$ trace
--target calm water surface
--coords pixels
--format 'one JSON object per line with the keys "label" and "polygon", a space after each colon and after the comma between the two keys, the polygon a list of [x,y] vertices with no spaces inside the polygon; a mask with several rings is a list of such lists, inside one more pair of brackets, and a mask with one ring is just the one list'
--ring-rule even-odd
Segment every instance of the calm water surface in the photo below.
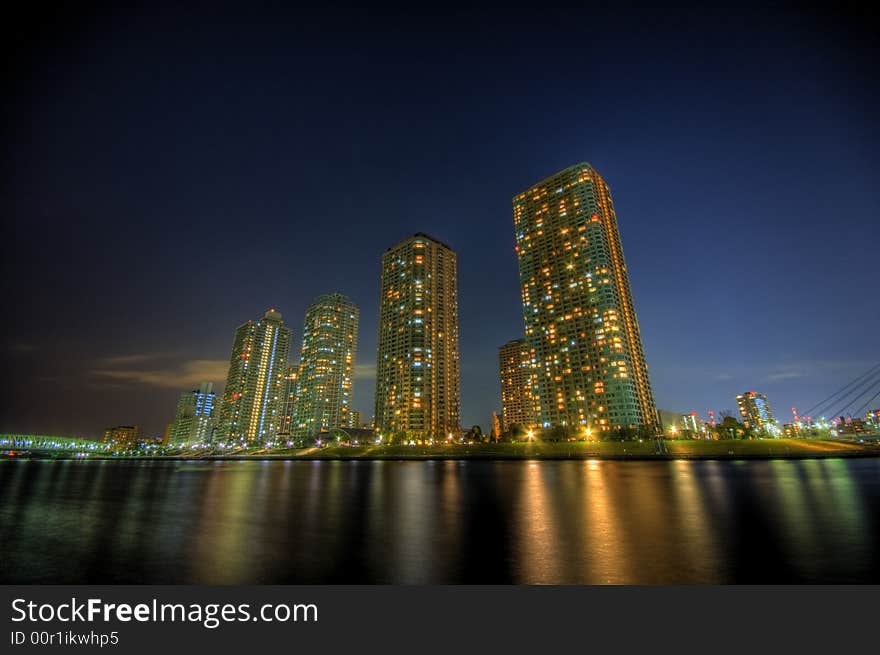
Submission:
{"label": "calm water surface", "polygon": [[237,584],[242,583],[466,583],[593,584],[798,582],[880,582],[880,459],[725,462],[514,461],[360,462],[198,462],[0,461],[0,582]]}

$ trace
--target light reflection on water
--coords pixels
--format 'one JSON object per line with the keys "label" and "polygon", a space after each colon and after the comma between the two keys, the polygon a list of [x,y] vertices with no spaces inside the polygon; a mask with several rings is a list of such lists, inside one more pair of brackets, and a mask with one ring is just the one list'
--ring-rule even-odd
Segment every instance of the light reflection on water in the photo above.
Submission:
{"label": "light reflection on water", "polygon": [[257,461],[200,462],[0,461],[0,582],[102,583],[444,583],[617,584],[769,582],[878,582],[878,527],[880,523],[880,459],[834,460],[620,462],[604,461],[261,462]]}

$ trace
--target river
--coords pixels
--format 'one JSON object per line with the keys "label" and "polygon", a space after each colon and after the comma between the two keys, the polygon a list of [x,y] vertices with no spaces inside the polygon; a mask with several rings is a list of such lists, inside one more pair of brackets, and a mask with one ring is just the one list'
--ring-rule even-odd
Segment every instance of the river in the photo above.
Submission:
{"label": "river", "polygon": [[880,459],[854,459],[738,461],[215,461],[0,461],[0,583],[293,584],[297,583],[490,584],[600,584],[880,582]]}

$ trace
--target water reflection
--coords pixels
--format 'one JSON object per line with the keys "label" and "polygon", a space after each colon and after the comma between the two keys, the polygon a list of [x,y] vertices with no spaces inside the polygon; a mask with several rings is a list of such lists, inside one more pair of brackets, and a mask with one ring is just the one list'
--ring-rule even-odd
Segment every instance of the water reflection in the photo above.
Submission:
{"label": "water reflection", "polygon": [[2,582],[117,583],[461,583],[598,584],[748,582],[877,582],[878,527],[880,520],[880,459],[734,462],[509,461],[505,462],[0,462],[0,540],[4,547],[0,576]]}
{"label": "water reflection", "polygon": [[725,580],[726,576],[723,566],[723,560],[719,555],[722,546],[715,529],[708,499],[709,493],[699,477],[699,473],[708,473],[710,484],[717,484],[718,470],[702,471],[692,466],[692,462],[678,461],[670,464],[676,469],[672,478],[673,504],[676,510],[670,518],[675,521],[674,528],[677,537],[676,541],[682,561],[689,569],[694,582],[709,582]]}
{"label": "water reflection", "polygon": [[619,584],[631,579],[633,572],[630,567],[631,563],[627,555],[624,531],[620,521],[621,514],[614,510],[610,487],[616,486],[615,480],[609,478],[615,474],[614,466],[602,467],[601,462],[587,462],[584,492],[581,496],[580,503],[584,517],[584,527],[582,532],[585,551],[585,579],[603,584]]}
{"label": "water reflection", "polygon": [[537,584],[553,583],[559,581],[561,559],[553,557],[554,553],[566,547],[561,542],[554,509],[547,497],[547,485],[556,482],[545,478],[553,478],[554,467],[542,468],[539,462],[529,462],[525,466],[516,504],[515,523],[520,529],[514,534],[516,553],[516,560],[519,564],[518,575]]}

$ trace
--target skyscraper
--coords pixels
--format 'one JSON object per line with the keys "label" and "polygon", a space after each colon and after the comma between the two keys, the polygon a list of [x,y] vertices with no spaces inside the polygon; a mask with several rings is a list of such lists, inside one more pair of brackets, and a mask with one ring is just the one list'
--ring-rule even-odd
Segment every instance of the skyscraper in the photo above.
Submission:
{"label": "skyscraper", "polygon": [[303,338],[297,383],[297,394],[292,433],[298,437],[313,436],[334,427],[348,427],[352,395],[353,375],[356,356],[359,310],[348,297],[338,293],[319,296],[307,310],[304,323]]}
{"label": "skyscraper", "polygon": [[375,406],[375,425],[384,435],[394,437],[441,438],[460,429],[460,393],[457,285],[457,254],[446,245],[422,233],[417,233],[384,252],[381,265],[381,285]]}
{"label": "skyscraper", "polygon": [[535,427],[535,408],[532,396],[531,364],[530,351],[525,339],[517,339],[509,342],[499,348],[499,366],[501,387],[502,409],[502,431],[510,430],[512,426],[517,425],[524,430]]}
{"label": "skyscraper", "polygon": [[297,382],[299,367],[298,363],[288,366],[284,381],[284,385],[282,393],[283,406],[279,423],[279,434],[289,435],[292,432],[296,402]]}
{"label": "skyscraper", "polygon": [[213,382],[202,382],[197,390],[182,393],[179,399],[175,418],[170,431],[169,445],[179,445],[187,443],[206,443],[211,439],[214,422],[214,413],[215,395],[213,391]]}
{"label": "skyscraper", "polygon": [[758,393],[754,391],[748,391],[736,397],[738,408],[746,426],[758,431],[768,431],[775,432],[777,428],[776,422],[768,401],[766,395]]}
{"label": "skyscraper", "polygon": [[585,426],[600,430],[645,427],[654,431],[658,422],[610,190],[602,178],[590,165],[585,163],[566,168],[512,198],[526,341],[530,351],[537,422],[540,427],[560,426],[567,432],[574,432]]}
{"label": "skyscraper", "polygon": [[251,442],[274,437],[279,430],[280,415],[283,408],[283,395],[291,330],[284,326],[282,315],[273,309],[269,309],[263,318],[255,322],[250,320],[236,330],[227,380],[220,412],[220,437],[227,439],[242,439]]}

